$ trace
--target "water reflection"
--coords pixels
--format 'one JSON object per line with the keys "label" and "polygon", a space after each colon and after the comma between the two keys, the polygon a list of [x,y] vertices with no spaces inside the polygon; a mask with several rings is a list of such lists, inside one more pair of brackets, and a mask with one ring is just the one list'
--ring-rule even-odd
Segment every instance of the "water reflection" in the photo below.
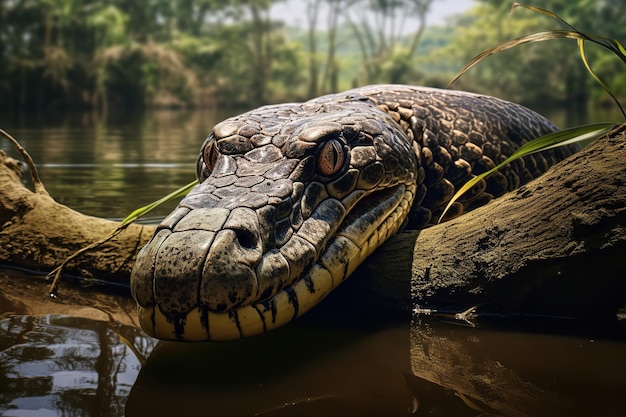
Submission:
{"label": "water reflection", "polygon": [[105,292],[100,289],[63,286],[59,302],[53,302],[46,297],[48,284],[39,278],[7,270],[0,270],[0,346],[0,416],[123,416],[127,397],[144,361],[156,344],[156,340],[147,336],[135,325],[134,304],[128,296]]}
{"label": "water reflection", "polygon": [[16,415],[31,415],[116,416],[123,415],[126,399],[140,369],[140,362],[131,349],[119,340],[121,336],[131,341],[140,350],[145,352],[151,348],[150,341],[135,328],[119,327],[114,330],[105,322],[67,316],[45,316],[39,317],[14,315],[0,321],[0,408],[5,416]]}
{"label": "water reflection", "polygon": [[406,376],[409,371],[407,328],[395,328],[371,334],[361,333],[340,328],[331,329],[312,326],[290,326],[260,337],[234,342],[193,345],[173,343],[160,343],[149,358],[130,394],[127,405],[127,416],[169,416],[176,412],[186,415],[245,416],[307,416],[311,415],[338,416],[354,415],[365,416],[407,416],[413,410],[413,400],[406,383]]}
{"label": "water reflection", "polygon": [[224,343],[190,344],[154,341],[135,326],[134,303],[125,295],[64,285],[58,303],[45,299],[46,283],[6,270],[0,276],[0,415],[9,416],[41,415],[138,416],[207,415],[216,416],[477,416],[481,415],[530,416],[626,415],[622,394],[625,385],[626,323],[620,322],[588,327],[571,320],[540,318],[519,320],[511,318],[480,319],[477,327],[431,316],[415,316],[411,322],[397,318],[354,325],[360,314],[341,314],[355,307],[346,305],[322,306],[300,321],[260,337]]}
{"label": "water reflection", "polygon": [[[301,326],[292,326],[262,337],[235,343],[192,345],[160,343],[148,360],[130,394],[127,405],[127,416],[168,416],[178,412],[189,415],[242,416],[346,416],[472,416],[487,415],[510,416],[570,416],[589,415],[622,416],[626,411],[621,395],[624,386],[623,359],[626,348],[624,344],[605,340],[592,340],[582,336],[539,334],[499,329],[483,329],[418,318],[409,326],[394,327],[371,333]],[[562,329],[561,322],[553,324]]]}
{"label": "water reflection", "polygon": [[[473,328],[439,321],[416,319],[411,327],[411,344],[410,353],[412,374],[418,379],[454,393],[457,404],[466,409],[465,415],[478,415],[467,408],[490,415],[519,416],[586,416],[591,415],[614,416],[626,415],[626,406],[622,397],[626,383],[624,355],[626,351],[623,323],[611,335],[621,337],[622,343],[604,339],[599,330],[581,330],[580,323],[544,317],[524,320],[521,324],[512,319],[501,319],[496,327]],[[540,326],[551,333],[535,333]],[[442,408],[440,401],[434,408]]]}

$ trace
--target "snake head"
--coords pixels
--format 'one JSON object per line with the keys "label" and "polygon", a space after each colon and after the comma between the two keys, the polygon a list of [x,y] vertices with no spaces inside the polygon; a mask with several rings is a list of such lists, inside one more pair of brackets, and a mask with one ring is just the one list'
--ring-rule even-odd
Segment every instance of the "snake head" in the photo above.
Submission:
{"label": "snake head", "polygon": [[261,333],[289,322],[314,306],[346,278],[360,262],[399,228],[412,203],[420,168],[412,142],[398,124],[371,102],[362,98],[332,96],[304,103],[263,107],[225,121],[215,126],[202,146],[197,163],[197,174],[200,182],[161,223],[152,239],[140,252],[131,276],[131,290],[138,303],[141,326],[153,337],[176,340],[209,340],[230,339]]}

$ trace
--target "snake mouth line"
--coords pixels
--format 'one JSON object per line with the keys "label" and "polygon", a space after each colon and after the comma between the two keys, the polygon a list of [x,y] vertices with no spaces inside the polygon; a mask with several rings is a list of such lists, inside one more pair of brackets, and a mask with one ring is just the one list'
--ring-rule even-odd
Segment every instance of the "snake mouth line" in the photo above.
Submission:
{"label": "snake mouth line", "polygon": [[185,341],[212,341],[236,339],[260,334],[281,326],[300,316],[317,304],[354,271],[358,265],[389,237],[399,229],[410,208],[415,192],[415,186],[401,184],[391,188],[380,191],[359,202],[346,217],[331,240],[316,262],[306,273],[291,285],[281,290],[267,300],[243,306],[224,312],[215,312],[199,306],[194,308],[183,317],[172,318],[170,314],[164,314],[158,305],[137,308],[141,327],[151,336],[166,340]]}

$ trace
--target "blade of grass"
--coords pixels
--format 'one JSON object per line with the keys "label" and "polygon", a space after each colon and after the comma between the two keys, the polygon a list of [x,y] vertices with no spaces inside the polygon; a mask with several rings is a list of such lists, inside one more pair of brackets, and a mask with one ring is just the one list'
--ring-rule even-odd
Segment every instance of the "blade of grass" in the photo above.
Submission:
{"label": "blade of grass", "polygon": [[576,28],[556,14],[546,9],[535,6],[525,4],[516,2],[514,2],[511,8],[509,13],[513,13],[516,8],[520,7],[525,8],[535,12],[543,14],[548,16],[558,21],[568,27],[574,31],[579,32]]}
{"label": "blade of grass", "polygon": [[619,41],[604,36],[586,33],[579,30],[569,23],[554,13],[540,7],[523,4],[515,2],[512,6],[511,13],[518,7],[522,7],[538,13],[546,15],[556,20],[567,27],[581,35],[585,39],[600,45],[616,54],[622,61],[626,63],[626,49]]}
{"label": "blade of grass", "polygon": [[192,188],[198,184],[198,180],[196,180],[182,187],[159,199],[145,206],[141,207],[137,209],[132,212],[121,221],[119,227],[124,227],[129,224],[153,210],[155,208],[166,202],[176,198],[180,198],[186,195]]}
{"label": "blade of grass", "polygon": [[578,43],[580,55],[583,62],[588,72],[613,100],[620,110],[620,111],[626,120],[626,113],[617,98],[610,89],[600,78],[591,67],[586,55],[585,50],[584,44],[584,40],[578,38]]}
{"label": "blade of grass", "polygon": [[564,39],[568,38],[573,39],[586,39],[576,32],[569,30],[552,30],[525,35],[511,40],[505,41],[485,50],[470,60],[455,76],[449,83],[447,87],[451,86],[468,71],[480,62],[490,56],[524,44],[555,39]]}
{"label": "blade of grass", "polygon": [[555,132],[539,137],[528,142],[523,145],[508,158],[493,168],[473,178],[462,186],[454,195],[445,208],[437,222],[440,223],[451,206],[455,202],[466,192],[482,180],[493,173],[510,163],[520,158],[537,152],[584,141],[590,141],[596,139],[613,128],[615,123],[597,123],[563,130]]}

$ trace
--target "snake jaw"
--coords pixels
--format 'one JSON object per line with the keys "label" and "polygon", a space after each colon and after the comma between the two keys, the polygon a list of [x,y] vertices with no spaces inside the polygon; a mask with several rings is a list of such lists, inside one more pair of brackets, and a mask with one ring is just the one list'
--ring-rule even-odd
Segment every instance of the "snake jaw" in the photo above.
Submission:
{"label": "snake jaw", "polygon": [[[203,341],[212,340],[228,340],[260,334],[284,325],[308,311],[322,300],[348,276],[356,269],[359,264],[390,236],[397,232],[409,209],[414,196],[415,184],[401,184],[390,189],[380,192],[374,203],[370,201],[368,210],[359,209],[359,200],[352,200],[352,204],[359,212],[345,218],[343,222],[338,226],[333,238],[328,238],[327,247],[307,271],[292,284],[281,289],[268,299],[237,307],[228,311],[218,312],[198,306],[193,308],[181,317],[163,310],[160,305],[140,305],[138,309],[140,325],[151,336],[166,340]],[[257,267],[257,273],[262,269],[264,260]]]}

